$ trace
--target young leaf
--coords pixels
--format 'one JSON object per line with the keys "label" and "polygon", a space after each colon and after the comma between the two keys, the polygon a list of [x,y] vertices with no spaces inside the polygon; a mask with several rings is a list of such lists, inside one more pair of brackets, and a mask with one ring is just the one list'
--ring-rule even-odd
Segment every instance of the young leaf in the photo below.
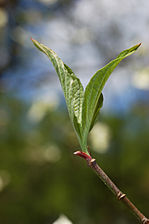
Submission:
{"label": "young leaf", "polygon": [[89,131],[91,130],[93,126],[103,102],[102,90],[107,80],[112,72],[115,68],[120,62],[122,60],[136,51],[140,44],[136,45],[129,49],[123,51],[118,55],[116,59],[113,60],[104,67],[96,72],[89,82],[86,88],[84,93],[83,87],[79,79],[75,75],[69,67],[57,56],[55,52],[45,46],[37,41],[32,39],[35,46],[41,51],[47,55],[53,64],[58,75],[63,89],[70,118],[74,127],[82,149],[82,151],[89,155],[87,148],[87,139]]}
{"label": "young leaf", "polygon": [[103,98],[104,100],[103,95],[102,92],[100,96],[97,104],[95,110],[91,123],[90,130],[89,130],[90,132],[93,127],[97,117],[101,108],[102,108],[103,104]]}
{"label": "young leaf", "polygon": [[69,67],[65,64],[63,62],[57,55],[54,51],[48,48],[42,44],[37,41],[32,39],[32,40],[34,44],[37,48],[48,56],[54,66],[59,78],[61,85],[63,89],[70,118],[75,129],[77,135],[79,139],[80,145],[81,143],[81,131],[80,131],[82,123],[82,107],[84,92],[83,87],[80,81],[75,75]]}
{"label": "young leaf", "polygon": [[123,51],[118,55],[116,59],[113,60],[104,67],[97,71],[91,79],[88,84],[85,90],[83,103],[82,116],[82,123],[83,137],[82,135],[83,147],[86,148],[87,146],[87,137],[90,130],[91,129],[94,118],[97,112],[98,105],[99,99],[100,99],[102,90],[107,80],[112,72],[121,61],[128,56],[135,52],[140,45],[141,44],[138,44],[129,49]]}

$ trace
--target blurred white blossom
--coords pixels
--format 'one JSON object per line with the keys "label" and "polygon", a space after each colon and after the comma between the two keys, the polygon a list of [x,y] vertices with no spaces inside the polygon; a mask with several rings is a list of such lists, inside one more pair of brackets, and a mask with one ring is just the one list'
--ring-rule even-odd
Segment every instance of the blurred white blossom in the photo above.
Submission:
{"label": "blurred white blossom", "polygon": [[66,216],[62,214],[63,215],[59,215],[61,216],[52,224],[72,224],[72,223]]}
{"label": "blurred white blossom", "polygon": [[8,17],[7,13],[4,9],[0,9],[0,28],[4,27],[7,23],[8,21]]}
{"label": "blurred white blossom", "polygon": [[[29,148],[26,150],[26,156],[25,158],[30,161],[36,163],[40,164],[52,162],[58,162],[56,161],[60,160],[61,156],[61,152],[59,148],[56,145],[52,144],[48,144],[50,145],[46,145],[42,147],[36,148],[35,147]],[[24,155],[23,156],[24,158]]]}
{"label": "blurred white blossom", "polygon": [[143,71],[137,72],[135,75],[134,73],[133,79],[132,81],[134,86],[139,89],[148,90],[149,90],[149,68],[146,68],[142,70]]}
{"label": "blurred white blossom", "polygon": [[28,117],[30,121],[37,123],[35,122],[40,122],[48,111],[52,111],[56,109],[58,107],[59,103],[59,99],[58,95],[50,93],[49,99],[46,99],[46,96],[44,99],[40,99],[34,100],[30,109],[28,113]]}
{"label": "blurred white blossom", "polygon": [[0,170],[0,192],[8,185],[10,181],[10,177],[9,173],[5,170]]}
{"label": "blurred white blossom", "polygon": [[108,149],[110,142],[111,133],[110,130],[109,126],[106,125],[106,124],[99,122],[98,121],[92,130],[90,134],[90,140],[94,151],[98,152],[99,153],[105,153]]}
{"label": "blurred white blossom", "polygon": [[44,4],[48,6],[49,5],[56,3],[58,0],[37,0]]}

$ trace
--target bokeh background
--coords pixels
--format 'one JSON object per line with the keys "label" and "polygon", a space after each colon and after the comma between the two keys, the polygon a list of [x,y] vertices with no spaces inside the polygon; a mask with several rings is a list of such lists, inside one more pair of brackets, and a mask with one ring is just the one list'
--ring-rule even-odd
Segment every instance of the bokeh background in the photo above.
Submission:
{"label": "bokeh background", "polygon": [[51,0],[0,0],[0,223],[7,224],[95,224],[133,224],[138,223],[126,208],[120,204],[92,171],[86,165],[84,161],[73,156],[73,151],[80,149],[68,117],[65,102],[58,78],[51,64],[46,57],[34,47],[30,39],[32,37],[45,44],[57,52],[64,62],[69,65],[81,80],[84,87],[95,72],[116,56],[119,52],[136,44],[142,42],[140,49],[130,57],[121,63],[111,76],[104,89],[104,104],[97,122],[89,137],[89,145],[93,154],[101,166],[128,197],[136,204],[139,209],[149,216],[149,1],[145,0],[140,1],[134,0]]}

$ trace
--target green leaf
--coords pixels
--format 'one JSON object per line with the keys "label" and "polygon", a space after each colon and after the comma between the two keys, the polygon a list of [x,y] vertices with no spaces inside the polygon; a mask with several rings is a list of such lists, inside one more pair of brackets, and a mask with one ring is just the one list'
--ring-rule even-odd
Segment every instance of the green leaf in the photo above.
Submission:
{"label": "green leaf", "polygon": [[97,110],[100,97],[104,86],[107,80],[111,74],[112,72],[121,61],[128,56],[135,52],[140,45],[141,44],[138,44],[129,49],[123,51],[118,55],[116,59],[113,60],[105,66],[96,72],[89,82],[85,90],[84,97],[82,113],[82,122],[83,137],[82,135],[83,147],[86,148],[87,146],[87,140],[88,134],[91,128],[92,128],[92,124],[95,116],[96,116],[98,110]]}
{"label": "green leaf", "polygon": [[91,129],[89,130],[90,132],[93,127],[97,117],[101,108],[102,108],[103,104],[103,98],[104,100],[102,92],[100,96],[97,104],[95,110],[92,120],[90,128]]}
{"label": "green leaf", "polygon": [[36,47],[41,51],[46,54],[51,61],[57,73],[63,90],[67,105],[69,114],[71,120],[77,135],[79,139],[80,145],[81,143],[81,134],[82,116],[82,108],[84,92],[83,87],[80,81],[75,75],[69,67],[65,64],[63,62],[57,55],[54,51],[48,48],[42,44],[37,41],[32,39],[33,42]]}
{"label": "green leaf", "polygon": [[66,102],[68,109],[69,115],[78,138],[83,152],[89,154],[87,148],[87,139],[89,131],[91,130],[94,124],[98,114],[103,104],[103,99],[102,90],[107,80],[112,72],[120,62],[122,60],[136,51],[140,44],[136,45],[129,49],[123,51],[118,55],[116,59],[113,60],[104,67],[96,72],[89,82],[84,93],[83,87],[79,79],[75,75],[69,67],[58,57],[56,53],[42,44],[37,41],[32,39],[35,46],[41,51],[47,55],[53,64],[58,75],[61,85],[63,89]]}

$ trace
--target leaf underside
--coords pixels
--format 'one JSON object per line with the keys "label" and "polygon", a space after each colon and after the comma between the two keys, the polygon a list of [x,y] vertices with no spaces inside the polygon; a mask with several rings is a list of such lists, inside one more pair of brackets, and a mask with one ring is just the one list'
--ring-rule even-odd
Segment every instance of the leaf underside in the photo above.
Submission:
{"label": "leaf underside", "polygon": [[111,73],[122,60],[136,51],[140,44],[136,45],[129,49],[122,51],[117,57],[95,73],[89,82],[84,93],[83,87],[79,79],[75,75],[69,67],[59,58],[55,52],[37,41],[32,39],[33,43],[37,48],[48,56],[52,63],[58,75],[64,94],[70,118],[76,133],[83,152],[88,154],[87,145],[87,139],[89,131],[91,130],[93,126],[99,112],[103,104],[103,98],[102,91],[105,84]]}

